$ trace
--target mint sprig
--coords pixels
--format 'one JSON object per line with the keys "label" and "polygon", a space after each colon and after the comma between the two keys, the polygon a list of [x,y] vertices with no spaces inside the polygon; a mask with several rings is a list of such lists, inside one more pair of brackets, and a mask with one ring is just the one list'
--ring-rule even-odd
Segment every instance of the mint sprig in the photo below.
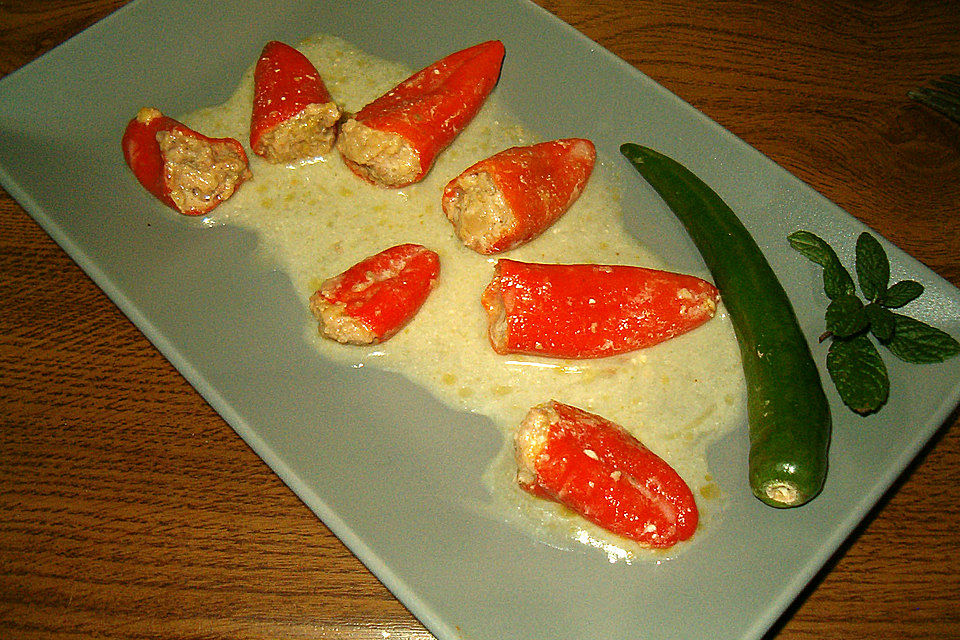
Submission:
{"label": "mint sprig", "polygon": [[824,291],[830,300],[825,313],[825,330],[819,341],[831,340],[826,361],[828,371],[844,403],[858,414],[866,415],[880,410],[889,397],[889,377],[882,357],[874,341],[905,362],[918,364],[941,362],[960,353],[960,342],[945,332],[923,322],[890,310],[901,308],[919,297],[925,291],[921,283],[907,279],[890,284],[890,264],[882,245],[869,233],[861,233],[856,242],[855,269],[860,295],[852,277],[830,245],[811,232],[800,230],[789,235],[788,240],[793,248],[823,268]]}

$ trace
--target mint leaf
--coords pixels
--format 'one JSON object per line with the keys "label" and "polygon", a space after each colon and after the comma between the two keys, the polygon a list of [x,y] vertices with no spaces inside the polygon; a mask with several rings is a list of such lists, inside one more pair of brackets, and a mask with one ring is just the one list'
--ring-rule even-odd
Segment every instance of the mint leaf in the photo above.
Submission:
{"label": "mint leaf", "polygon": [[960,352],[960,343],[948,334],[921,321],[900,314],[892,313],[895,319],[895,326],[893,338],[885,344],[890,351],[899,358],[907,362],[921,364],[942,362]]}
{"label": "mint leaf", "polygon": [[871,333],[882,343],[887,343],[893,338],[895,330],[895,314],[882,306],[876,302],[872,302],[864,307],[865,313],[868,319]]}
{"label": "mint leaf", "polygon": [[849,337],[861,332],[867,328],[869,321],[862,302],[856,295],[843,295],[833,299],[828,306],[825,315],[826,329],[835,336],[841,338]]}
{"label": "mint leaf", "polygon": [[808,231],[800,230],[789,235],[788,240],[791,246],[807,258],[823,267],[824,290],[829,299],[835,299],[841,296],[855,294],[855,288],[852,278],[843,266],[834,250],[823,239]]}
{"label": "mint leaf", "polygon": [[879,242],[868,233],[864,232],[858,238],[856,244],[856,271],[861,290],[868,301],[876,300],[885,293],[889,284],[890,270],[889,262],[886,254]]}
{"label": "mint leaf", "polygon": [[864,333],[850,339],[837,339],[833,340],[828,351],[826,362],[828,371],[844,403],[856,413],[864,415],[878,411],[885,403],[889,396],[889,378],[882,358],[870,339]]}
{"label": "mint leaf", "polygon": [[898,308],[904,306],[920,296],[924,292],[924,287],[918,282],[911,280],[905,280],[896,283],[887,289],[877,300],[879,303],[888,308]]}
{"label": "mint leaf", "polygon": [[834,251],[826,242],[814,234],[808,231],[801,230],[793,233],[788,236],[788,240],[792,248],[798,251],[812,261],[824,267],[831,263],[838,263],[839,260]]}
{"label": "mint leaf", "polygon": [[924,290],[921,284],[912,280],[903,280],[890,286],[890,262],[880,242],[867,232],[861,233],[856,242],[856,274],[865,303],[857,293],[853,280],[833,249],[821,238],[807,231],[797,231],[788,236],[791,246],[812,261],[823,266],[824,291],[830,300],[825,313],[826,331],[819,340],[831,339],[827,357],[828,371],[844,403],[857,413],[868,414],[879,410],[886,402],[889,395],[889,380],[883,360],[870,335],[900,359],[910,363],[932,363],[941,362],[960,353],[960,343],[950,335],[925,323],[891,311],[906,305],[920,296]]}
{"label": "mint leaf", "polygon": [[855,295],[856,290],[852,278],[847,270],[837,261],[824,267],[823,275],[824,289],[827,296],[832,300],[845,296],[850,296]]}

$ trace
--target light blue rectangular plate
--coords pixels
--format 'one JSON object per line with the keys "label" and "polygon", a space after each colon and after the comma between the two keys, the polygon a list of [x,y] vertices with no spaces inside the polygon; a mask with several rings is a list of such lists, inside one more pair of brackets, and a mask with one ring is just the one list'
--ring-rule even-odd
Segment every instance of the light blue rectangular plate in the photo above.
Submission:
{"label": "light blue rectangular plate", "polygon": [[[625,174],[624,211],[639,212],[626,222],[642,239],[683,269],[703,270],[698,254],[666,207],[617,154],[622,141],[645,143],[680,160],[712,185],[743,219],[781,278],[808,336],[822,331],[819,270],[789,248],[784,238],[799,227],[815,231],[837,246],[849,246],[864,226],[632,67],[535,6],[522,0],[462,1],[405,1],[386,11],[381,2],[194,2],[139,0],[0,82],[0,177],[3,185],[135,323],[260,456],[436,636],[442,640],[528,638],[756,639],[769,628],[943,422],[960,396],[960,359],[925,367],[920,377],[888,358],[895,395],[880,415],[860,419],[842,407],[829,388],[836,423],[826,490],[803,509],[779,512],[752,499],[745,485],[746,425],[712,452],[711,465],[730,501],[720,527],[673,561],[658,564],[609,564],[600,554],[564,552],[538,544],[507,525],[479,516],[474,506],[486,500],[479,476],[499,447],[499,435],[479,418],[451,411],[399,377],[374,371],[345,369],[320,358],[290,319],[303,311],[288,278],[257,258],[256,238],[229,226],[202,229],[165,214],[128,175],[118,147],[124,125],[140,106],[152,105],[174,115],[222,102],[268,39],[296,42],[318,31],[337,35],[374,54],[419,68],[450,52],[486,39],[501,38],[508,52],[498,93],[525,122],[547,137],[572,131],[595,141],[602,156]],[[928,289],[913,314],[956,335],[960,332],[960,291],[885,241],[896,278],[912,277]],[[446,460],[444,465],[423,465],[422,460]]]}

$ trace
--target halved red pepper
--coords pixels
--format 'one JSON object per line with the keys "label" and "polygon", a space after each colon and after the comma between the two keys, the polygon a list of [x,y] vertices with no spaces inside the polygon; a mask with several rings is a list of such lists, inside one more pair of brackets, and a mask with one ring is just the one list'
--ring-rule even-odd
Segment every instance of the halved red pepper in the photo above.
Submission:
{"label": "halved red pepper", "polygon": [[610,356],[653,345],[693,329],[714,316],[719,296],[717,289],[710,283],[694,276],[634,266],[585,264],[539,264],[500,259],[496,265],[494,277],[483,293],[480,301],[488,313],[488,335],[493,348],[500,354],[521,353],[564,358],[590,358]]}
{"label": "halved red pepper", "polygon": [[508,250],[525,243],[542,233],[568,210],[580,195],[592,172],[596,156],[595,146],[588,139],[564,139],[507,149],[475,164],[447,184],[442,197],[442,208],[463,243],[481,254],[492,254]]}
{"label": "halved red pepper", "polygon": [[128,124],[122,139],[122,147],[125,160],[140,183],[163,203],[186,215],[203,215],[233,195],[243,182],[252,177],[245,152],[241,144],[233,138],[209,138],[152,108],[143,108]]}
{"label": "halved red pepper", "polygon": [[498,81],[505,50],[501,41],[488,41],[454,53],[417,72],[388,92],[371,102],[343,123],[337,146],[347,166],[360,177],[372,183],[390,187],[402,187],[421,180],[428,172],[436,157],[474,117]]}
{"label": "halved red pepper", "polygon": [[418,244],[403,244],[392,247],[365,259],[338,275],[326,280],[310,298],[310,309],[319,322],[322,335],[342,343],[363,345],[383,342],[400,330],[418,311],[435,285],[439,275],[439,255]]}
{"label": "halved red pepper", "polygon": [[253,152],[274,163],[282,163],[321,156],[327,153],[333,146],[336,134],[336,125],[341,115],[340,109],[333,101],[318,71],[305,55],[293,47],[278,41],[272,41],[265,44],[254,71],[254,94],[250,130],[250,144]]}
{"label": "halved red pepper", "polygon": [[515,451],[518,468],[517,481],[522,488],[536,496],[560,502],[588,520],[613,533],[652,548],[666,548],[691,537],[697,529],[699,515],[695,499],[688,485],[670,465],[618,425],[602,417],[556,401],[550,401],[531,409],[515,435]]}

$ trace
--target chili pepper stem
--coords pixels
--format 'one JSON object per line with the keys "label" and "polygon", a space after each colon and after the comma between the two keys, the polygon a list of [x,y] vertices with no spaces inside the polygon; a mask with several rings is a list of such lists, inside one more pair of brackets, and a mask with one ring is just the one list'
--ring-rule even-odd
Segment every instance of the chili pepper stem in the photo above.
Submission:
{"label": "chili pepper stem", "polygon": [[801,494],[799,488],[794,484],[784,480],[778,480],[769,482],[761,487],[762,492],[768,497],[770,501],[784,507],[789,507],[799,503]]}

